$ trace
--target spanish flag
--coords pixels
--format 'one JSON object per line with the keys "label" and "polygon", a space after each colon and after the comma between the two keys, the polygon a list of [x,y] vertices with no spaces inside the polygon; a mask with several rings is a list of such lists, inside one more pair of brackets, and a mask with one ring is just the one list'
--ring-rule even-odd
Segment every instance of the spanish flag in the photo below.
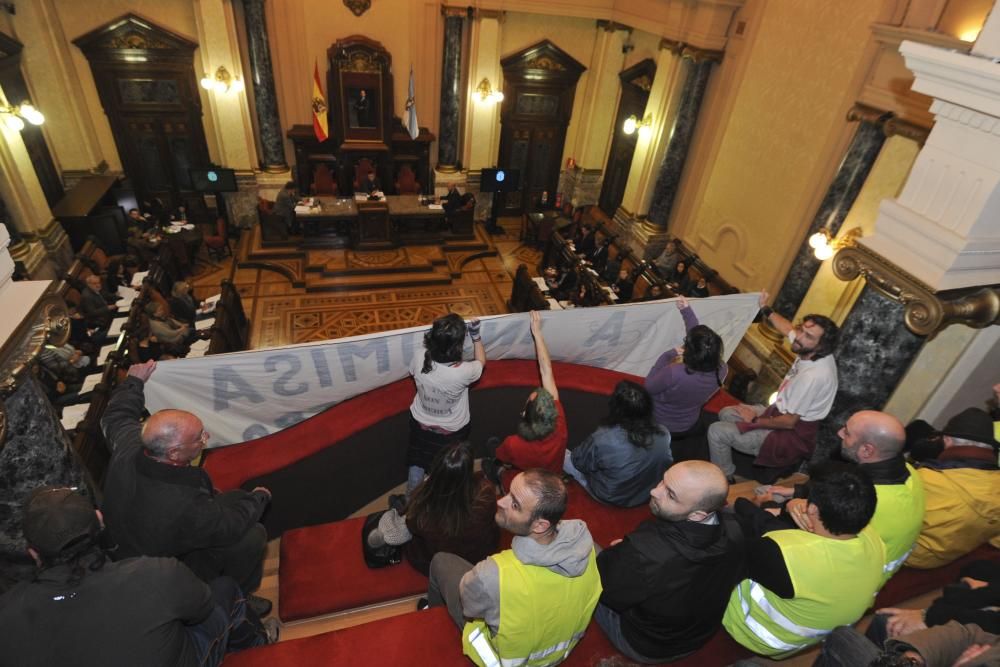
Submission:
{"label": "spanish flag", "polygon": [[322,88],[321,81],[318,69],[318,63],[314,63],[314,73],[312,97],[311,103],[313,115],[313,128],[318,141],[323,142],[328,138],[328,130],[327,103]]}

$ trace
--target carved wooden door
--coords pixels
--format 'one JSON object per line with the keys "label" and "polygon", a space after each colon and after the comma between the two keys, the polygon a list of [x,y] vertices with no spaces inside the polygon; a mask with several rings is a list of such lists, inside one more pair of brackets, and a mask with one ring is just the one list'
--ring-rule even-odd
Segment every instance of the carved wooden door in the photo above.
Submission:
{"label": "carved wooden door", "polygon": [[652,59],[647,59],[619,73],[622,91],[613,129],[614,134],[604,174],[599,203],[601,210],[610,217],[613,217],[624,196],[639,133],[626,134],[623,129],[625,121],[631,115],[640,120],[644,117],[647,102],[656,67]]}

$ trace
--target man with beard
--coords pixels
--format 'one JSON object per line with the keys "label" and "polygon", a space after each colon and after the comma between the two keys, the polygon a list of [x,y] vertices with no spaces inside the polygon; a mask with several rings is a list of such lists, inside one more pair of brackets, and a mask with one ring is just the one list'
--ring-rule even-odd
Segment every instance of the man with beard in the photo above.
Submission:
{"label": "man with beard", "polygon": [[[874,411],[861,411],[853,414],[839,431],[841,458],[856,464],[870,476],[875,486],[878,501],[871,524],[886,548],[887,562],[884,568],[884,581],[888,580],[900,567],[912,551],[920,531],[924,515],[925,499],[923,482],[915,469],[905,462],[902,452],[905,441],[905,431],[901,422],[890,414]],[[808,483],[794,488],[771,486],[754,500],[758,502],[774,497],[795,496],[787,503],[785,516],[791,528],[795,523],[807,530],[811,527],[805,510],[808,504],[809,488]]]}
{"label": "man with beard", "polygon": [[428,601],[431,606],[447,606],[452,619],[462,629],[464,653],[478,665],[497,664],[530,664],[535,667],[557,664],[565,659],[584,633],[601,593],[601,585],[592,538],[585,523],[579,520],[561,520],[566,507],[566,488],[558,476],[545,470],[531,470],[518,474],[512,482],[510,492],[497,502],[496,524],[515,536],[509,549],[473,565],[454,554],[437,553],[431,563]]}
{"label": "man with beard", "polygon": [[743,534],[734,516],[720,511],[725,504],[729,487],[725,477],[717,466],[704,461],[692,460],[675,464],[664,473],[662,480],[650,493],[650,509],[655,518],[644,522],[633,532],[599,554],[597,562],[604,590],[594,618],[618,650],[632,660],[649,664],[668,662],[701,648],[718,629],[732,590],[745,574]]}
{"label": "man with beard", "polygon": [[719,413],[719,422],[711,425],[708,431],[710,458],[731,479],[735,472],[731,449],[756,456],[755,465],[781,469],[790,467],[810,457],[814,449],[819,422],[830,413],[838,387],[837,365],[832,354],[836,346],[839,329],[833,321],[822,315],[808,314],[798,328],[766,305],[768,294],[762,291],[760,298],[761,313],[777,330],[787,337],[797,358],[780,384],[775,402],[770,406],[741,404],[724,408]]}

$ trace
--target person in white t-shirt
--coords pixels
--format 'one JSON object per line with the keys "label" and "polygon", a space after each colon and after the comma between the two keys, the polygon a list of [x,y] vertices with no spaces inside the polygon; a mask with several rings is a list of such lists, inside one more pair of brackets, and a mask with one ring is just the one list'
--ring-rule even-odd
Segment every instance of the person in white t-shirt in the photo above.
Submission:
{"label": "person in white t-shirt", "polygon": [[[454,443],[467,440],[471,427],[468,393],[468,387],[479,379],[486,364],[485,349],[480,337],[480,323],[477,318],[467,323],[458,315],[450,314],[437,319],[424,337],[425,354],[422,358],[415,356],[409,368],[416,385],[416,394],[410,408],[410,441],[407,456],[408,473],[407,496],[419,484],[439,451]],[[464,362],[462,356],[466,332],[472,340],[475,360]]]}
{"label": "person in white t-shirt", "polygon": [[760,299],[761,313],[775,328],[787,337],[797,357],[780,384],[775,402],[770,406],[741,404],[722,409],[719,413],[720,422],[710,425],[708,432],[710,457],[731,479],[735,472],[731,449],[756,456],[755,465],[773,468],[787,468],[811,457],[815,445],[819,422],[828,415],[833,405],[838,386],[837,366],[833,355],[839,332],[837,325],[826,316],[811,314],[805,316],[801,325],[797,327],[767,306],[767,292],[762,292]]}

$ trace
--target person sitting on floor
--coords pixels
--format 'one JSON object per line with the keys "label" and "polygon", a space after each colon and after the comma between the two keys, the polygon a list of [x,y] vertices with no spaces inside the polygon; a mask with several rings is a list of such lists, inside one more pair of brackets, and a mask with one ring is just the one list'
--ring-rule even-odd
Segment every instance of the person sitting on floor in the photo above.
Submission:
{"label": "person sitting on floor", "polygon": [[89,500],[70,488],[42,487],[31,492],[24,509],[23,530],[29,554],[38,567],[34,580],[16,584],[0,598],[0,623],[4,629],[4,644],[0,661],[2,665],[34,666],[63,665],[108,665],[189,666],[221,665],[225,653],[277,641],[278,623],[272,618],[265,627],[247,605],[235,581],[224,576],[205,584],[177,559],[140,557],[111,562],[101,546],[102,517]]}
{"label": "person sitting on floor", "polygon": [[601,426],[578,446],[565,454],[564,471],[575,479],[595,498],[607,504],[624,507],[635,507],[649,502],[650,491],[660,482],[664,470],[671,465],[670,433],[653,420],[653,404],[649,393],[641,386],[631,381],[621,381],[616,385],[609,402],[609,414]]}
{"label": "person sitting on floor", "polygon": [[649,505],[654,518],[643,522],[637,529],[598,554],[597,562],[604,590],[594,618],[618,650],[631,659],[643,663],[669,662],[701,648],[718,630],[732,590],[745,574],[743,531],[732,514],[721,511],[726,502],[729,487],[725,476],[717,466],[704,461],[686,461],[671,466],[650,493]]}
{"label": "person sitting on floor", "polygon": [[[486,365],[486,353],[481,339],[479,319],[466,323],[459,315],[449,314],[435,320],[424,336],[424,356],[414,355],[409,369],[416,386],[416,393],[410,408],[409,431],[407,497],[419,485],[439,452],[454,443],[466,441],[471,430],[471,419],[468,394],[470,385],[479,379]],[[473,343],[474,361],[463,361],[463,349],[467,332]]]}
{"label": "person sitting on floor", "polygon": [[377,548],[384,544],[405,545],[403,553],[409,563],[424,575],[428,574],[431,560],[437,552],[451,553],[471,562],[478,562],[496,551],[499,540],[499,531],[494,520],[497,499],[494,485],[482,476],[473,473],[473,456],[467,443],[459,443],[441,451],[436,458],[425,480],[416,488],[402,514],[393,508],[383,514],[376,530],[369,534],[368,540],[370,547]]}
{"label": "person sitting on floor", "polygon": [[[885,582],[901,567],[913,548],[921,527],[924,514],[925,498],[923,483],[915,469],[905,462],[902,455],[905,439],[905,431],[898,419],[886,413],[873,411],[861,411],[853,414],[838,432],[841,458],[859,465],[874,482],[878,501],[871,524],[885,545],[887,557],[884,573]],[[808,501],[809,492],[807,483],[792,488],[778,486],[762,487],[754,502],[765,502],[772,498],[794,497],[786,505],[781,517],[786,519],[790,528],[795,525],[791,517],[796,507],[803,510]]]}
{"label": "person sitting on floor", "polygon": [[562,472],[568,435],[564,410],[560,402],[549,353],[542,334],[541,316],[538,311],[530,311],[530,328],[534,341],[541,382],[541,386],[531,392],[524,407],[516,434],[510,435],[497,447],[498,438],[491,438],[487,443],[487,449],[491,450],[496,447],[495,458],[485,457],[482,464],[484,471],[491,480],[499,484],[501,472],[499,466],[511,466],[521,469],[542,468],[558,474]]}
{"label": "person sitting on floor", "polygon": [[115,557],[124,558],[141,555],[176,557],[207,583],[219,576],[231,576],[248,595],[249,605],[262,617],[272,608],[269,600],[251,595],[260,585],[268,532],[258,521],[272,498],[269,489],[262,487],[218,493],[204,468],[190,466],[201,454],[210,436],[199,417],[186,411],[162,409],[140,423],[145,407],[144,384],[155,371],[156,361],[131,366],[124,381],[115,388],[100,424],[112,455],[105,480],[103,509],[112,539],[119,545]]}
{"label": "person sitting on floor", "polygon": [[703,406],[721,387],[727,375],[728,368],[723,358],[723,343],[721,337],[708,326],[699,324],[697,317],[686,298],[680,296],[676,302],[685,325],[686,335],[681,347],[668,350],[659,357],[645,378],[645,386],[652,396],[656,421],[670,431],[675,439],[700,431],[702,427],[700,419]]}
{"label": "person sitting on floor", "polygon": [[558,476],[546,470],[531,470],[519,474],[513,479],[509,493],[497,502],[496,524],[515,535],[510,549],[474,564],[452,554],[440,553],[432,559],[427,601],[432,606],[447,606],[450,615],[462,632],[464,653],[480,666],[503,664],[525,664],[524,657],[531,656],[531,667],[545,667],[563,662],[584,634],[602,590],[593,541],[586,524],[579,520],[562,520],[567,500],[565,485]]}
{"label": "person sitting on floor", "polygon": [[989,414],[979,408],[968,408],[951,419],[942,430],[937,457],[924,459],[918,471],[924,485],[926,504],[923,524],[915,546],[905,564],[911,567],[923,569],[943,566],[987,542],[1000,548],[1000,472],[997,465],[1000,442],[995,438],[993,421]]}
{"label": "person sitting on floor", "polygon": [[[854,623],[863,615],[882,583],[885,551],[882,541],[869,524],[876,508],[876,491],[869,477],[856,466],[837,467],[829,463],[815,467],[810,482],[810,499],[804,510],[793,510],[793,518],[800,529],[789,529],[785,522],[765,520],[742,521],[747,540],[748,575],[731,594],[722,625],[738,643],[758,654],[770,657],[784,657],[819,641],[837,626]],[[740,498],[736,505],[750,502]]]}
{"label": "person sitting on floor", "polygon": [[780,384],[775,401],[769,406],[744,404],[723,408],[719,413],[719,421],[708,428],[710,458],[729,476],[735,475],[732,450],[755,456],[755,464],[772,470],[773,477],[810,458],[814,450],[820,421],[826,417],[832,408],[838,387],[837,365],[833,353],[836,347],[839,329],[833,321],[822,315],[806,315],[801,326],[795,327],[786,319],[765,305],[769,294],[762,292],[760,296],[761,313],[777,330],[788,338],[792,351],[798,355]]}

